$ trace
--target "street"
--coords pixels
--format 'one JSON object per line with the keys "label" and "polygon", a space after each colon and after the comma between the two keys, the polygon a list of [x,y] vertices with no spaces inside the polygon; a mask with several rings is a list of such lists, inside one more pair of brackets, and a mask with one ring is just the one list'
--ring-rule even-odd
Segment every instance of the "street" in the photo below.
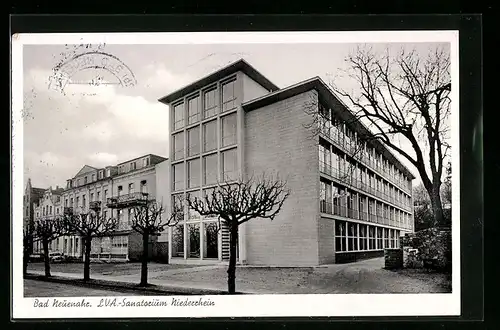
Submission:
{"label": "street", "polygon": [[139,292],[130,290],[120,292],[115,290],[111,290],[103,288],[100,289],[87,287],[77,286],[66,284],[33,280],[28,280],[24,279],[24,293],[25,297],[68,297],[91,296],[135,296],[158,295],[158,293]]}

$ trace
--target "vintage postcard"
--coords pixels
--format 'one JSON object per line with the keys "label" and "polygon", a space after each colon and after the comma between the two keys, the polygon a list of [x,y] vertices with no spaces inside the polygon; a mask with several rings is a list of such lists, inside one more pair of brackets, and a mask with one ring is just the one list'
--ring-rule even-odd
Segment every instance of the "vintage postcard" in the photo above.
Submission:
{"label": "vintage postcard", "polygon": [[458,31],[329,32],[17,34],[12,38],[12,156],[13,166],[12,269],[12,312],[14,318],[254,317],[289,316],[401,316],[460,315],[460,238],[459,169]]}

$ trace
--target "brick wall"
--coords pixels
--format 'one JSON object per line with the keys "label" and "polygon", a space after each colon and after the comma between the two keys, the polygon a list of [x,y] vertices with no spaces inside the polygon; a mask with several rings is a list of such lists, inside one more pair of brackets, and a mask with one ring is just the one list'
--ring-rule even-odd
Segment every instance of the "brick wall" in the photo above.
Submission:
{"label": "brick wall", "polygon": [[335,250],[334,229],[335,221],[332,219],[324,218],[320,217],[319,222],[319,240],[318,244],[319,248],[319,264],[328,264],[335,263]]}
{"label": "brick wall", "polygon": [[319,265],[318,240],[319,198],[319,182],[318,149],[316,139],[311,138],[311,133],[303,126],[312,119],[304,110],[304,107],[317,97],[316,91],[310,91],[261,108],[246,112],[244,120],[244,171],[246,175],[259,175],[264,172],[271,175],[279,172],[281,178],[286,178],[291,194],[285,203],[281,212],[273,221],[266,219],[254,219],[246,224],[246,255],[248,264],[257,264],[293,266]]}

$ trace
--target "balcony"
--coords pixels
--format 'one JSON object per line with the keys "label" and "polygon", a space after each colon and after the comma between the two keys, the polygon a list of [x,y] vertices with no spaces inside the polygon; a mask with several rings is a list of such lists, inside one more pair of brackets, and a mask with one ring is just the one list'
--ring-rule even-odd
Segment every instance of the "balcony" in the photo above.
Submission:
{"label": "balcony", "polygon": [[110,208],[119,209],[137,206],[141,205],[145,205],[148,199],[149,193],[136,192],[132,193],[108,198],[107,201],[107,207]]}
{"label": "balcony", "polygon": [[100,210],[101,208],[101,201],[91,201],[89,204],[89,209],[94,210]]}

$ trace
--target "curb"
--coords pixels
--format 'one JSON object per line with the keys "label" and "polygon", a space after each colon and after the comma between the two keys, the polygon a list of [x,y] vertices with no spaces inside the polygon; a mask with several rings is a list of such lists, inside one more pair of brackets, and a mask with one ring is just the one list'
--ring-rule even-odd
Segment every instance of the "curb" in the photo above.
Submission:
{"label": "curb", "polygon": [[[150,284],[146,287],[141,287],[137,284],[128,283],[116,281],[91,279],[87,281],[79,279],[57,276],[46,277],[42,275],[32,274],[27,273],[23,278],[26,279],[49,282],[66,284],[92,288],[105,288],[112,289],[116,291],[122,290],[124,289],[130,291],[141,292],[156,293],[166,295],[229,295],[226,291],[219,290],[191,288],[159,285]],[[244,293],[238,292],[235,294],[246,294]]]}

